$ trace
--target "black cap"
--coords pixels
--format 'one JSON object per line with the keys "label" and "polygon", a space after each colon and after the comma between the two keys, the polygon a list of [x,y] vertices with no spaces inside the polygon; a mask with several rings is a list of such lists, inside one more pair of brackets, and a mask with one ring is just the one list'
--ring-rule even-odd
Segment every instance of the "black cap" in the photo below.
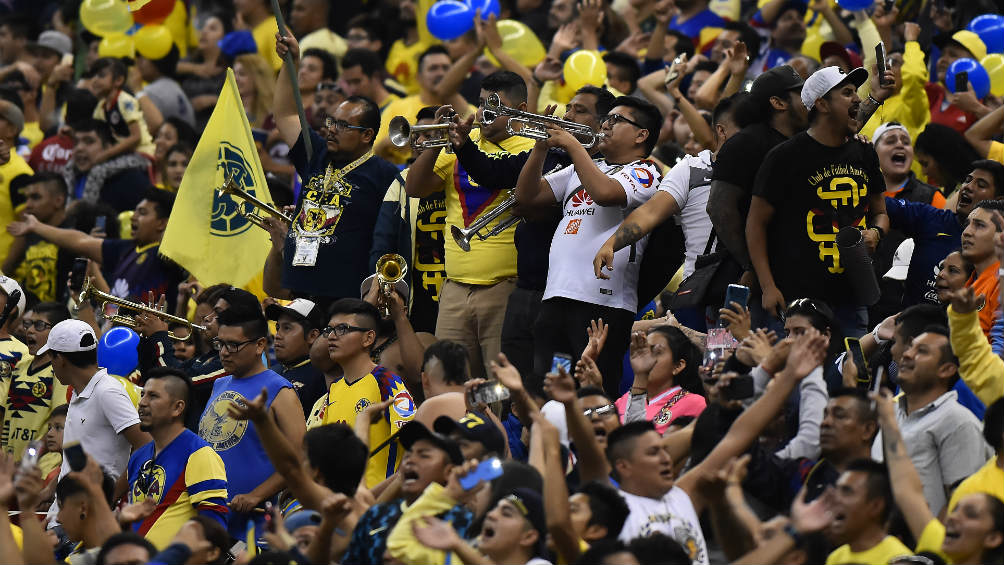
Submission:
{"label": "black cap", "polygon": [[456,442],[441,434],[429,430],[425,425],[418,421],[412,420],[404,425],[399,432],[398,437],[402,445],[409,451],[417,441],[424,439],[429,441],[447,453],[453,463],[458,465],[463,463],[463,457],[459,447]]}
{"label": "black cap", "polygon": [[540,534],[538,548],[542,550],[545,545],[548,531],[543,501],[540,493],[528,488],[520,487],[514,489],[508,494],[500,499],[510,502]]}
{"label": "black cap", "polygon": [[751,97],[759,101],[766,101],[773,96],[780,96],[788,91],[801,88],[804,82],[796,70],[791,65],[781,65],[763,72],[753,82],[750,92]]}
{"label": "black cap", "polygon": [[455,431],[466,439],[481,443],[485,448],[487,452],[503,455],[505,451],[505,441],[502,433],[489,418],[479,412],[469,412],[458,421],[446,416],[439,416],[434,423],[434,431],[446,436]]}

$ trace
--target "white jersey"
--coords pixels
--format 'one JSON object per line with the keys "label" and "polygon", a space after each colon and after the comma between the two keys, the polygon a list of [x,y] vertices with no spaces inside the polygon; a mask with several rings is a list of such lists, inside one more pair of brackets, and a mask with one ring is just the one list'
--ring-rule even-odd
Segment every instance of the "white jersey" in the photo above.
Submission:
{"label": "white jersey", "polygon": [[698,516],[688,494],[681,488],[675,486],[660,499],[656,499],[634,495],[621,490],[619,492],[626,502],[630,511],[620,535],[619,539],[626,543],[635,538],[648,536],[654,533],[661,533],[673,538],[688,552],[694,564],[701,565],[709,565],[708,551]]}
{"label": "white jersey", "polygon": [[[711,151],[703,150],[696,156],[687,155],[670,170],[657,188],[671,195],[680,207],[680,221],[685,238],[685,247],[684,278],[694,273],[696,256],[704,254],[713,226],[706,209],[709,200],[712,171]],[[716,242],[711,251],[718,247]]]}
{"label": "white jersey", "polygon": [[601,206],[595,203],[581,184],[572,164],[545,177],[563,211],[563,216],[551,241],[547,282],[543,298],[562,297],[599,305],[637,312],[637,287],[640,265],[647,237],[615,253],[613,270],[608,272],[609,280],[596,279],[593,271],[591,258],[616,230],[627,215],[650,198],[655,192],[661,176],[656,164],[645,159],[622,165],[608,164],[603,159],[594,161],[599,169],[622,186],[626,197],[625,206]]}

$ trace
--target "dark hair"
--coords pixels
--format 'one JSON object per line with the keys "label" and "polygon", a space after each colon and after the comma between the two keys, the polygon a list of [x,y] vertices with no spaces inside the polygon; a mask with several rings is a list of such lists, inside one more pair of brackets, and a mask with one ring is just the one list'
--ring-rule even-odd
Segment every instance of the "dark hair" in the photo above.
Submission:
{"label": "dark hair", "polygon": [[602,117],[608,114],[614,105],[616,98],[609,90],[604,87],[599,87],[591,85],[585,85],[576,91],[575,95],[586,94],[596,96],[596,116]]}
{"label": "dark hair", "polygon": [[355,48],[357,49],[349,49],[342,58],[341,63],[341,67],[343,70],[358,66],[363,74],[368,77],[373,77],[380,74],[383,66],[378,54],[367,49]]}
{"label": "dark hair", "polygon": [[915,150],[926,154],[936,161],[946,178],[943,179],[945,192],[950,193],[973,169],[973,162],[979,160],[980,156],[976,152],[968,143],[962,134],[950,127],[935,123],[929,123],[917,137],[914,144]]}
{"label": "dark hair", "polygon": [[207,516],[197,514],[189,519],[196,522],[202,526],[203,532],[206,540],[210,542],[219,552],[217,559],[208,565],[224,565],[228,560],[229,550],[231,546],[230,541],[230,537],[226,529],[217,521]]}
{"label": "dark hair", "polygon": [[165,219],[169,218],[175,201],[175,194],[166,190],[150,187],[144,194],[143,199],[149,202],[153,205],[154,211],[158,219]]}
{"label": "dark hair", "polygon": [[177,70],[177,66],[180,58],[180,54],[177,46],[172,43],[170,49],[163,57],[156,59],[146,58],[155,68],[160,75],[173,78],[176,74]]}
{"label": "dark hair", "polygon": [[150,561],[158,553],[156,547],[148,540],[144,537],[133,531],[122,531],[111,536],[103,543],[96,557],[95,565],[105,565],[109,553],[114,549],[120,546],[132,545],[141,547],[147,551],[148,555],[146,561]]}
{"label": "dark hair", "polygon": [[867,391],[861,389],[850,387],[838,387],[829,393],[830,400],[837,398],[847,397],[856,399],[858,419],[863,422],[873,422],[876,426],[876,434],[878,429],[877,417],[877,413],[872,404]]}
{"label": "dark hair", "polygon": [[895,323],[902,337],[907,340],[911,340],[922,333],[927,326],[938,325],[943,326],[947,325],[947,316],[943,307],[933,304],[917,304],[907,308],[897,315]]}
{"label": "dark hair", "polygon": [[97,365],[97,351],[96,348],[88,351],[70,352],[61,352],[54,350],[50,350],[53,357],[58,356],[64,357],[66,361],[75,367],[80,368],[85,368]]}
{"label": "dark hair", "polygon": [[640,421],[628,422],[612,431],[607,438],[607,446],[605,452],[606,457],[612,469],[611,474],[615,480],[621,480],[616,469],[616,462],[629,456],[638,438],[649,431],[656,431],[652,421]]}
{"label": "dark hair", "polygon": [[440,54],[447,55],[449,58],[449,54],[445,47],[439,44],[431,46],[420,54],[417,60],[417,71],[420,73],[422,69],[425,58],[431,55]]}
{"label": "dark hair", "polygon": [[591,481],[581,486],[577,491],[587,496],[591,513],[588,525],[597,525],[605,527],[607,531],[606,539],[617,539],[630,512],[626,503],[617,490],[608,484],[595,481]]}
{"label": "dark hair", "polygon": [[[58,481],[55,491],[56,499],[59,505],[63,505],[66,499],[74,495],[87,492],[86,487],[81,483],[72,477],[65,476]],[[103,477],[101,487],[106,503],[111,509],[113,506],[113,500],[116,481],[110,474],[102,470]]]}
{"label": "dark hair", "polygon": [[601,389],[597,387],[591,386],[584,386],[586,387],[579,388],[576,393],[577,394],[577,398],[581,399],[590,396],[602,396],[610,400],[610,397]]}
{"label": "dark hair", "polygon": [[89,70],[89,75],[95,76],[106,69],[109,69],[114,79],[120,78],[125,80],[127,76],[127,67],[122,59],[110,57],[103,57],[96,60],[91,66]]}
{"label": "dark hair", "polygon": [[49,323],[53,325],[57,324],[62,321],[70,319],[70,314],[65,304],[52,301],[54,302],[40,302],[26,309],[26,311],[32,311],[37,314],[44,316]]}
{"label": "dark hair", "polygon": [[609,67],[613,66],[623,70],[627,75],[623,78],[631,85],[625,94],[630,94],[636,89],[638,80],[641,78],[641,70],[636,59],[630,55],[617,51],[610,51],[603,55],[603,61],[607,64],[609,73]]}
{"label": "dark hair", "polygon": [[214,307],[216,301],[223,300],[227,302],[228,308],[246,312],[250,316],[255,311],[261,312],[261,306],[256,296],[250,292],[246,290],[232,286],[226,286],[213,303]]}
{"label": "dark hair", "polygon": [[994,184],[994,193],[995,197],[999,197],[1004,196],[1004,165],[996,161],[987,159],[981,159],[973,162],[970,167],[974,170],[983,170],[991,174]]}
{"label": "dark hair", "polygon": [[649,102],[633,96],[621,96],[616,98],[614,106],[625,106],[634,109],[634,121],[638,122],[649,134],[645,142],[646,156],[651,153],[658,140],[663,121],[663,117],[658,108]]}
{"label": "dark hair", "polygon": [[[345,28],[347,36],[348,29],[357,28],[361,28],[365,30],[370,40],[378,40],[383,41],[384,36],[383,32],[384,28],[383,22],[377,17],[368,13],[364,13],[356,16],[349,20]],[[352,65],[345,65],[343,61],[342,69]]]}
{"label": "dark hair", "polygon": [[628,548],[642,565],[667,564],[688,564],[693,562],[688,551],[675,539],[665,534],[657,532],[646,536],[635,538],[628,543]]}
{"label": "dark hair", "polygon": [[36,173],[30,177],[26,184],[28,186],[39,184],[44,185],[45,189],[52,194],[58,194],[67,197],[68,191],[66,181],[62,175],[54,172],[43,171]]}
{"label": "dark hair", "polygon": [[168,148],[165,154],[165,159],[172,154],[177,152],[182,153],[190,159],[194,153],[192,146],[184,143],[176,143]]}
{"label": "dark hair", "polygon": [[440,340],[427,347],[424,353],[422,365],[423,369],[430,359],[435,358],[442,364],[444,384],[462,385],[470,379],[469,368],[469,353],[466,347],[458,342],[447,340]]}
{"label": "dark hair", "polygon": [[194,128],[187,122],[176,116],[172,116],[165,119],[161,127],[168,124],[175,128],[177,135],[178,143],[184,144],[194,148],[197,145],[199,137]]}
{"label": "dark hair", "polygon": [[306,57],[314,57],[319,59],[322,63],[322,80],[331,80],[333,81],[338,79],[338,73],[337,62],[332,54],[322,49],[316,48],[310,48],[305,50],[301,56],[301,60]]}
{"label": "dark hair", "polygon": [[379,326],[380,318],[380,314],[376,307],[369,303],[357,298],[342,298],[332,303],[328,311],[328,319],[338,314],[349,314],[354,315],[365,320],[364,326],[373,329],[375,332]]}
{"label": "dark hair", "polygon": [[[954,254],[958,254],[962,262],[962,267],[966,274],[967,278],[971,277],[975,271],[975,265],[963,256],[961,247],[959,247],[954,249],[945,256],[946,258],[950,255]],[[939,262],[939,270],[943,266],[944,258],[940,264]]]}
{"label": "dark hair", "polygon": [[[974,209],[982,209],[1000,212],[1004,213],[1004,200],[997,200],[992,199],[988,200],[984,200],[980,202],[975,205]],[[995,227],[996,231],[1001,231],[996,226]]]}
{"label": "dark hair", "polygon": [[188,408],[191,383],[187,373],[179,369],[171,367],[156,367],[143,372],[144,385],[151,380],[158,379],[164,379],[171,394],[178,400],[183,400]]}
{"label": "dark hair", "polygon": [[75,133],[88,132],[93,132],[99,139],[104,147],[113,143],[114,139],[111,129],[108,123],[102,120],[98,120],[93,118],[85,118],[71,125]]}
{"label": "dark hair", "polygon": [[243,308],[232,306],[222,312],[217,317],[217,322],[218,326],[235,326],[240,327],[248,339],[256,340],[266,338],[268,334],[268,329],[267,322],[260,309],[250,310]]}
{"label": "dark hair", "polygon": [[373,130],[374,139],[379,131],[380,123],[380,109],[378,105],[367,97],[356,95],[348,97],[343,103],[363,105],[363,111],[360,118],[360,126]]}
{"label": "dark hair", "polygon": [[365,470],[369,454],[367,448],[348,425],[340,423],[323,425],[308,430],[304,436],[307,458],[311,466],[319,470],[327,487],[335,492],[350,496],[354,495]]}
{"label": "dark hair", "polygon": [[[984,491],[983,495],[988,507],[988,511],[993,521],[993,527],[992,532],[997,533],[1004,536],[1004,501]],[[1004,561],[1004,541],[994,548],[984,549],[981,559],[983,563],[999,563]]]}
{"label": "dark hair", "polygon": [[718,124],[730,119],[738,124],[738,117],[736,116],[739,106],[744,98],[748,97],[748,93],[743,92],[739,92],[730,96],[722,98],[714,108],[712,114],[712,125]]}
{"label": "dark hair", "polygon": [[600,563],[605,559],[612,555],[630,551],[624,543],[617,539],[604,538],[590,543],[588,549],[580,555],[575,565],[594,565]]}
{"label": "dark hair", "polygon": [[202,304],[207,303],[211,306],[215,305],[216,302],[230,286],[224,283],[220,283],[203,289],[195,298],[196,304]]}
{"label": "dark hair", "polygon": [[433,106],[428,106],[421,108],[418,112],[416,116],[416,122],[423,120],[431,120],[435,118],[435,114],[440,106],[435,105]]}
{"label": "dark hair", "polygon": [[98,102],[94,94],[88,90],[84,89],[73,89],[68,92],[65,109],[65,123],[73,129],[77,129],[77,124],[82,121],[92,119],[93,114]]}
{"label": "dark hair", "polygon": [[797,315],[801,315],[809,319],[812,326],[821,333],[835,329],[834,314],[828,305],[821,300],[809,298],[803,298],[793,301],[785,311],[785,318]]}
{"label": "dark hair", "polygon": [[23,39],[29,39],[33,34],[33,25],[31,20],[24,15],[15,13],[6,15],[0,25],[8,28],[9,32],[14,38]]}
{"label": "dark hair", "polygon": [[885,523],[894,509],[894,502],[892,493],[889,473],[885,464],[869,459],[862,458],[850,462],[846,467],[844,472],[864,472],[867,476],[866,484],[868,499],[882,499],[884,503],[880,522]]}
{"label": "dark hair", "polygon": [[697,347],[678,327],[663,325],[651,329],[649,333],[657,333],[665,337],[675,362],[685,361],[685,367],[673,377],[674,384],[693,394],[705,396],[704,386],[700,378],[698,369],[701,362],[701,353]]}
{"label": "dark hair", "polygon": [[984,416],[984,424],[983,435],[988,444],[998,453],[1004,450],[1004,396],[1001,396],[987,407]]}
{"label": "dark hair", "polygon": [[62,404],[52,409],[48,418],[50,420],[55,417],[66,417],[68,413],[68,404]]}
{"label": "dark hair", "polygon": [[687,54],[688,58],[693,56],[696,50],[693,40],[687,35],[680,31],[673,29],[666,30],[666,35],[676,37],[677,41],[673,50],[679,55]]}
{"label": "dark hair", "polygon": [[504,94],[514,104],[518,104],[527,101],[527,87],[525,82],[522,77],[513,72],[501,70],[503,71],[497,71],[483,78],[481,84],[481,89],[486,91]]}
{"label": "dark hair", "polygon": [[230,11],[218,7],[199,15],[203,25],[209,18],[215,18],[220,21],[224,29],[224,35],[233,31],[233,20],[234,14]]}
{"label": "dark hair", "polygon": [[738,31],[740,35],[740,40],[747,46],[747,52],[753,56],[759,53],[761,41],[759,34],[750,26],[744,22],[732,21],[727,21],[723,27],[725,30]]}

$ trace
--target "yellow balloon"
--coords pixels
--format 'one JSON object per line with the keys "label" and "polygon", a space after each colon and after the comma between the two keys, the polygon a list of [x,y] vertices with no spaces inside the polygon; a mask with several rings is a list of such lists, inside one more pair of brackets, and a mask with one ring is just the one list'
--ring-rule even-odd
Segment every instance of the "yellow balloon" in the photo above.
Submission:
{"label": "yellow balloon", "polygon": [[98,46],[98,53],[100,57],[106,57],[123,58],[125,57],[134,58],[135,54],[134,41],[133,37],[122,34],[116,34],[103,37]]}
{"label": "yellow balloon", "polygon": [[566,59],[563,69],[563,76],[567,89],[573,92],[586,85],[601,86],[606,82],[607,74],[606,65],[598,51],[580,50],[575,52]]}
{"label": "yellow balloon", "polygon": [[[177,46],[182,57],[186,56],[190,39],[190,31],[188,19],[188,13],[182,0],[176,0],[175,5],[172,11],[164,21],[162,25],[166,27],[171,33],[175,44]],[[197,44],[197,36],[194,43]]]}
{"label": "yellow balloon", "polygon": [[[497,28],[502,40],[502,49],[522,65],[532,68],[545,58],[547,50],[531,29],[521,22],[509,19],[497,21]],[[486,49],[486,54],[496,67],[501,65]]]}
{"label": "yellow balloon", "polygon": [[997,53],[987,54],[980,62],[987,72],[990,78],[990,92],[995,96],[1000,96],[1004,95],[1004,55]]}
{"label": "yellow balloon", "polygon": [[135,34],[134,39],[137,52],[145,58],[154,60],[159,59],[168,54],[174,42],[171,33],[166,26],[152,24],[148,24],[139,29]]}
{"label": "yellow balloon", "polygon": [[125,0],[84,0],[80,7],[80,19],[86,29],[94,34],[102,36],[109,36],[117,34],[123,34],[133,26],[133,19]]}

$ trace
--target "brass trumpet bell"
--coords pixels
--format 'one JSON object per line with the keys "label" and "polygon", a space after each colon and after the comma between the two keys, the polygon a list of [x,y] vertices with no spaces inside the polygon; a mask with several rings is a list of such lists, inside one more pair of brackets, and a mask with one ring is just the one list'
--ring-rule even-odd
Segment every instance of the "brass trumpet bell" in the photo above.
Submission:
{"label": "brass trumpet bell", "polygon": [[[380,291],[385,297],[390,295],[394,290],[394,286],[405,277],[408,271],[408,267],[405,260],[401,255],[394,253],[389,253],[381,256],[378,260],[376,266],[376,272],[377,282],[380,286]],[[381,308],[381,312],[384,317],[390,317],[389,306],[385,303]]]}
{"label": "brass trumpet bell", "polygon": [[[188,320],[162,311],[155,307],[145,305],[126,300],[98,290],[91,284],[90,278],[86,278],[77,302],[94,299],[102,304],[102,310],[106,304],[115,304],[121,309],[131,310],[137,313],[143,313],[152,315],[170,323],[183,325],[189,328],[189,336],[180,337],[169,331],[167,336],[174,341],[189,341],[195,330],[206,331],[205,327],[193,323]],[[109,318],[112,322],[135,329],[137,325],[134,316],[117,314]]]}
{"label": "brass trumpet bell", "polygon": [[223,186],[216,191],[220,195],[228,195],[234,198],[243,200],[252,206],[252,210],[249,212],[238,206],[238,210],[248,221],[261,228],[266,229],[262,217],[258,214],[258,210],[262,210],[288,224],[292,223],[292,218],[287,215],[273,206],[264,202],[252,195],[237,184],[234,178],[234,175],[230,175],[226,180]]}

